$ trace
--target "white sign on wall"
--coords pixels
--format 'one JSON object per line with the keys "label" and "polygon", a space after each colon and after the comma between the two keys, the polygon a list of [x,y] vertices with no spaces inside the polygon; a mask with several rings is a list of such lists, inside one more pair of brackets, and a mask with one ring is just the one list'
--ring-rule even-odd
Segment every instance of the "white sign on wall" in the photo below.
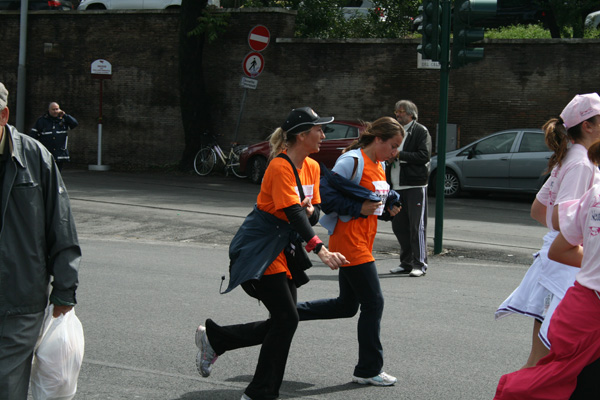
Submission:
{"label": "white sign on wall", "polygon": [[112,75],[112,67],[111,63],[107,61],[102,59],[99,59],[92,62],[91,67],[91,74],[94,75]]}
{"label": "white sign on wall", "polygon": [[431,59],[423,59],[421,53],[417,53],[417,68],[420,69],[441,69],[441,66],[439,62],[430,60]]}

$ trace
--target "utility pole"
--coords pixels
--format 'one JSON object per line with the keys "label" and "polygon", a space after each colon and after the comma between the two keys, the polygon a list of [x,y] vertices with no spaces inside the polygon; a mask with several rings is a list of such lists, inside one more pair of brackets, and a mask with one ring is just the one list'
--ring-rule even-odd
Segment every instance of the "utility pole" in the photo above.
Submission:
{"label": "utility pole", "polygon": [[448,95],[450,63],[449,59],[450,45],[451,0],[441,0],[441,47],[439,63],[440,63],[440,86],[439,109],[439,126],[437,142],[438,144],[438,170],[436,182],[436,207],[435,222],[434,245],[434,254],[438,254],[442,252],[444,204],[444,194],[446,155],[446,146],[448,111]]}

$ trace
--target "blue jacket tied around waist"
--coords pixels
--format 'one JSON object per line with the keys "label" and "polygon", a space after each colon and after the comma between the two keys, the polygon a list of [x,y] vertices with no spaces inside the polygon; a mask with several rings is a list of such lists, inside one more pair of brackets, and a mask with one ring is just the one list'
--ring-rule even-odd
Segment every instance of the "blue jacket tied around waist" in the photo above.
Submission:
{"label": "blue jacket tied around waist", "polygon": [[229,247],[230,267],[230,280],[227,288],[223,293],[227,293],[246,281],[260,279],[269,265],[271,265],[277,257],[291,241],[295,240],[298,236],[289,223],[267,212],[258,209],[256,205],[246,218],[234,237]]}

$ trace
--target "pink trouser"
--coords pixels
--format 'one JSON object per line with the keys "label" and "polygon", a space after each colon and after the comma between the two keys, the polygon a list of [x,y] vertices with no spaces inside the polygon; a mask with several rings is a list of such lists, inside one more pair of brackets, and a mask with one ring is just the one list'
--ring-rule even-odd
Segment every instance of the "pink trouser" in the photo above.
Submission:
{"label": "pink trouser", "polygon": [[575,389],[577,382],[577,377],[583,368],[600,357],[600,300],[596,292],[575,282],[575,286],[571,287],[554,312],[549,329],[548,336],[552,344],[551,352],[539,361],[536,366],[516,371],[502,376],[499,382],[494,400],[524,399],[557,400],[568,400]]}

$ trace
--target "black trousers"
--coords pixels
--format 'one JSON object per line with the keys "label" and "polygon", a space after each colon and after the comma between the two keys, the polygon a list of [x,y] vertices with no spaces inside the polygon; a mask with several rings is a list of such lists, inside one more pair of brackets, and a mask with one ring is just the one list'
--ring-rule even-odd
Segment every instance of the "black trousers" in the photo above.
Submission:
{"label": "black trousers", "polygon": [[351,318],[356,314],[360,306],[360,314],[357,328],[359,348],[359,359],[353,374],[358,377],[369,378],[377,375],[382,371],[383,363],[383,351],[380,339],[380,328],[384,305],[384,300],[377,271],[375,261],[363,264],[339,268],[339,297],[298,303],[297,307],[301,321],[324,319]]}
{"label": "black trousers", "polygon": [[396,191],[401,195],[402,209],[392,220],[392,229],[401,247],[400,260],[400,266],[408,270],[415,269],[421,269],[426,272],[427,266],[427,239],[426,235],[427,221],[427,187],[421,188],[413,188]]}
{"label": "black trousers", "polygon": [[579,400],[596,399],[600,397],[600,381],[598,378],[600,375],[600,358],[587,366],[581,371],[577,379],[577,384],[576,388],[572,394],[569,400]]}
{"label": "black trousers", "polygon": [[206,325],[207,335],[212,347],[219,355],[227,351],[262,344],[253,379],[246,389],[245,394],[254,400],[264,400],[275,399],[279,397],[279,390],[282,383],[289,351],[294,334],[298,325],[299,318],[296,308],[297,295],[296,288],[291,280],[288,280],[285,273],[270,275],[264,275],[258,282],[256,286],[258,296],[270,313],[269,320],[236,325],[220,326],[208,319]]}

